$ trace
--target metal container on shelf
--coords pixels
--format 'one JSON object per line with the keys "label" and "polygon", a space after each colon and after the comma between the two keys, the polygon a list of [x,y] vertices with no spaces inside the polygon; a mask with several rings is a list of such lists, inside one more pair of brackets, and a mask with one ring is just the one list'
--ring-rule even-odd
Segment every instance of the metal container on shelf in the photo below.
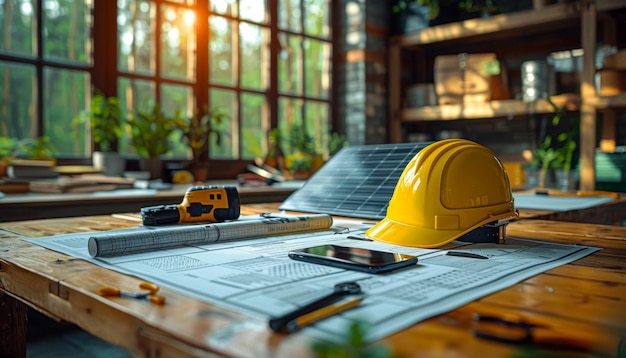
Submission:
{"label": "metal container on shelf", "polygon": [[545,98],[553,92],[552,89],[554,82],[552,78],[554,74],[550,65],[545,61],[539,60],[523,61],[521,68],[522,90],[522,97],[525,102],[532,102],[542,98]]}
{"label": "metal container on shelf", "polygon": [[420,83],[407,87],[406,92],[406,108],[416,108],[435,105],[437,104],[437,99],[435,91],[435,86],[431,83]]}

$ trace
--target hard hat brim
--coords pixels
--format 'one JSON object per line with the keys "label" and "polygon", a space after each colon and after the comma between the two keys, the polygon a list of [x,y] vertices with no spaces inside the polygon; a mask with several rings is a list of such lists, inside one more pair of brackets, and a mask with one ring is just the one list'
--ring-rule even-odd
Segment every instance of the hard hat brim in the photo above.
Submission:
{"label": "hard hat brim", "polygon": [[382,220],[370,229],[366,231],[366,235],[373,240],[397,245],[424,248],[437,248],[453,241],[478,227],[495,221],[508,219],[512,220],[519,219],[515,212],[508,212],[498,215],[489,217],[476,225],[466,229],[454,230],[445,230],[421,227],[400,222],[392,219],[386,218]]}

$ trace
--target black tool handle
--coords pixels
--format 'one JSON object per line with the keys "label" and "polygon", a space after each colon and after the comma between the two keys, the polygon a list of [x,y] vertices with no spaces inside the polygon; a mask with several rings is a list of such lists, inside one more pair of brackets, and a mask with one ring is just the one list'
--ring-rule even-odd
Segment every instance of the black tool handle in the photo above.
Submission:
{"label": "black tool handle", "polygon": [[180,219],[180,214],[178,209],[176,205],[172,204],[168,205],[161,205],[141,208],[141,212],[143,225],[150,226],[162,225],[179,223]]}
{"label": "black tool handle", "polygon": [[276,332],[280,332],[284,331],[288,323],[306,314],[317,310],[330,304],[349,293],[340,291],[334,291],[334,292],[308,304],[286,314],[282,316],[270,319],[269,325],[272,330]]}

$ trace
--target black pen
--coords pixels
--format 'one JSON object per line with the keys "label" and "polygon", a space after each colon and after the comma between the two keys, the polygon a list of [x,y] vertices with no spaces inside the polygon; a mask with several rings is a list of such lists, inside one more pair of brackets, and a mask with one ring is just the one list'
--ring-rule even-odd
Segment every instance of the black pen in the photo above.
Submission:
{"label": "black pen", "polygon": [[464,257],[468,258],[481,259],[488,259],[488,257],[474,253],[457,251],[447,251],[446,255],[451,256]]}
{"label": "black pen", "polygon": [[364,241],[374,241],[363,234],[361,235],[351,235],[347,236],[347,239],[359,240]]}

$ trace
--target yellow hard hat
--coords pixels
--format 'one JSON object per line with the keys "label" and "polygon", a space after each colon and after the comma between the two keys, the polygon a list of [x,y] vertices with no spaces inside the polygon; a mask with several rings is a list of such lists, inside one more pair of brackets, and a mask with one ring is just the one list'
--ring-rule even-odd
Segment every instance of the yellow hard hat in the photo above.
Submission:
{"label": "yellow hard hat", "polygon": [[367,231],[366,235],[375,240],[399,245],[428,248],[439,247],[457,239],[478,242],[494,242],[488,236],[493,236],[493,230],[484,231],[483,228],[495,228],[496,234],[507,222],[518,218],[507,175],[502,164],[493,152],[481,145],[465,139],[447,139],[430,144],[418,152],[405,168],[397,183],[387,209],[386,217]]}

